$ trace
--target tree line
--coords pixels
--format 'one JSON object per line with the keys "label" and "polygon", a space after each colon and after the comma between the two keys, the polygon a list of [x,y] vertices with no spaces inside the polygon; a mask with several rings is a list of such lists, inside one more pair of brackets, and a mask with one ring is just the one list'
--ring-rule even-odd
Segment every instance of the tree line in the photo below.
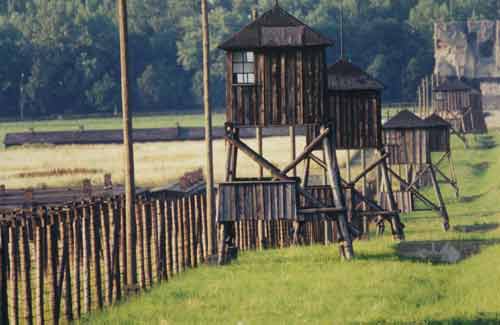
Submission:
{"label": "tree line", "polygon": [[[0,117],[37,117],[51,115],[102,113],[116,113],[120,108],[118,35],[115,0],[0,0]],[[432,25],[437,20],[466,19],[470,17],[497,19],[500,8],[500,0],[343,0],[345,55],[382,81],[386,87],[384,98],[388,101],[414,101],[418,81],[433,70]],[[131,96],[133,111],[177,111],[199,107],[201,100],[201,35],[199,0],[129,0],[129,37]],[[275,0],[210,0],[209,6],[212,70],[212,97],[214,106],[224,106],[224,54],[216,46],[250,21],[252,8],[257,7],[261,12],[271,7]],[[329,62],[333,63],[338,56],[339,22],[342,0],[280,0],[280,5],[308,24],[337,41],[337,46],[328,50]]]}

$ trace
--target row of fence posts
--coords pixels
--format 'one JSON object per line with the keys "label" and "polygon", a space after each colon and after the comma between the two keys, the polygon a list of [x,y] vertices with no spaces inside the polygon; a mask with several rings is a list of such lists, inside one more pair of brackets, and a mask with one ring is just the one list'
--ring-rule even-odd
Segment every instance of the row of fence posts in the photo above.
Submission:
{"label": "row of fence posts", "polygon": [[433,111],[434,88],[440,84],[442,80],[440,76],[435,74],[421,78],[420,86],[419,84],[417,88],[418,112],[418,116],[425,117],[431,115]]}
{"label": "row of fence posts", "polygon": [[[41,207],[0,215],[0,324],[52,324],[79,319],[82,315],[113,304],[131,294],[146,290],[190,268],[215,261],[217,241],[215,220],[206,214],[206,193],[177,198],[166,198],[160,193],[149,193],[138,198],[135,207],[135,245],[129,245],[127,234],[128,227],[123,197],[79,202],[56,208]],[[236,238],[240,251],[289,247],[293,242],[293,222],[273,220],[238,221]],[[336,240],[336,229],[331,221],[317,219],[305,224],[302,236],[302,244],[322,243],[326,244]],[[136,247],[137,262],[134,269],[126,262],[132,246]],[[138,278],[137,287],[127,287],[127,279],[132,276]],[[214,234],[208,236],[210,228]],[[209,238],[213,239],[212,244],[208,243]]]}
{"label": "row of fence posts", "polygon": [[[90,311],[110,305],[131,293],[146,289],[179,273],[203,263],[213,254],[207,247],[216,247],[208,244],[207,225],[215,222],[205,215],[206,195],[194,195],[185,198],[170,200],[159,197],[140,198],[135,206],[136,218],[135,232],[137,264],[134,270],[127,263],[127,256],[131,253],[126,234],[129,226],[125,217],[123,198],[119,197],[103,201],[80,202],[57,209],[37,208],[30,212],[20,211],[13,215],[2,215],[0,222],[0,248],[2,263],[0,278],[0,324],[43,324],[48,323],[57,324],[62,320],[73,320]],[[127,279],[130,275],[138,278],[138,287],[127,287]]]}

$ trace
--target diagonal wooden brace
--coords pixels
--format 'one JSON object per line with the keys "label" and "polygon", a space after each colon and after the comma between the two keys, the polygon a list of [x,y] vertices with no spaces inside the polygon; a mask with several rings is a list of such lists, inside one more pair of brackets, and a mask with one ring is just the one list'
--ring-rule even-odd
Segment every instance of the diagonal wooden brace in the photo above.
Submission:
{"label": "diagonal wooden brace", "polygon": [[298,164],[308,157],[311,153],[323,140],[330,132],[330,130],[331,129],[327,128],[322,131],[318,137],[317,137],[307,146],[306,147],[303,152],[299,155],[282,170],[281,173],[285,175],[290,171],[295,168]]}

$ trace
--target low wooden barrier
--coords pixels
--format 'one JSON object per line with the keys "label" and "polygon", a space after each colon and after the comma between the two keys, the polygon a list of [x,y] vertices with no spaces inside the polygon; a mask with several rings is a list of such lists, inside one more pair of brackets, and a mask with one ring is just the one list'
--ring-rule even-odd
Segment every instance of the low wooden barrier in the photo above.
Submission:
{"label": "low wooden barrier", "polygon": [[[204,192],[182,197],[172,197],[161,192],[146,192],[137,199],[135,209],[135,224],[131,227],[125,217],[123,196],[73,203],[57,208],[38,207],[33,209],[0,214],[0,324],[57,324],[78,319],[84,314],[114,304],[130,294],[145,291],[155,285],[189,269],[215,260],[217,244],[217,227],[214,219],[206,216],[206,196]],[[245,220],[236,223],[236,240],[240,250],[287,247],[293,243],[293,222],[285,220]],[[336,235],[333,223],[318,217],[306,223],[302,236],[304,244],[334,242]],[[135,265],[128,262],[134,246],[137,259]],[[137,279],[137,285],[129,285],[131,278]],[[208,236],[210,229],[213,236]]]}
{"label": "low wooden barrier", "polygon": [[[137,260],[134,268],[126,262],[132,246],[127,240],[128,225],[125,217],[123,199],[119,197],[104,201],[82,202],[57,209],[38,208],[32,211],[20,211],[14,214],[0,216],[0,250],[1,262],[0,287],[0,324],[46,324],[57,324],[62,320],[70,321],[79,318],[83,314],[112,304],[131,293],[149,289],[155,284],[169,279],[177,274],[207,261],[214,252],[207,249],[216,245],[208,245],[207,226],[211,222],[214,230],[214,220],[210,220],[205,213],[205,195],[195,195],[178,199],[170,200],[159,197],[138,198],[135,214],[134,236]],[[129,276],[137,278],[137,286],[131,287],[127,285]]]}

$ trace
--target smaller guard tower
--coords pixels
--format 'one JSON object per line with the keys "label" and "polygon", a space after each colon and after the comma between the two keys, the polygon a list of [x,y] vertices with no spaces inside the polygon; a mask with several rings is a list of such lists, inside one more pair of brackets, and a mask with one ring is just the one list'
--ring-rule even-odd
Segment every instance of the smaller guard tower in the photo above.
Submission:
{"label": "smaller guard tower", "polygon": [[432,102],[433,111],[450,123],[454,132],[462,138],[466,134],[473,133],[478,134],[487,132],[487,129],[484,117],[482,105],[482,97],[481,92],[471,87],[461,80],[456,78],[451,79],[446,79],[438,84],[433,90],[433,104]]}
{"label": "smaller guard tower", "polygon": [[[365,150],[372,150],[377,158],[375,162],[367,166],[363,163],[363,169],[360,174],[351,180],[342,179],[342,183],[348,199],[349,221],[359,228],[363,228],[365,235],[368,231],[368,222],[378,216],[380,227],[386,219],[390,222],[392,233],[395,239],[404,239],[404,226],[400,220],[396,202],[389,179],[387,163],[388,154],[385,153],[382,140],[381,94],[384,87],[380,82],[352,63],[344,59],[340,60],[328,68],[328,79],[327,102],[325,108],[327,120],[331,125],[331,129],[336,131],[335,137],[337,149],[351,149],[363,151],[363,159]],[[368,197],[366,191],[366,176],[379,167],[382,173],[382,180],[386,189],[386,209],[373,199]],[[311,154],[307,161],[304,179],[305,185],[308,186],[309,160],[314,161],[324,168],[324,164],[318,156]],[[308,127],[306,140],[309,145],[319,134],[319,128],[313,125]],[[361,190],[357,186],[360,181],[364,181]],[[315,148],[321,151],[322,147]]]}
{"label": "smaller guard tower", "polygon": [[[452,153],[450,140],[451,136],[451,125],[435,113],[426,118],[424,121],[426,122],[429,129],[429,133],[430,149],[431,153],[442,154],[434,163],[434,159],[432,159],[432,163],[437,175],[441,177],[442,179],[441,183],[449,184],[455,191],[456,197],[459,198],[459,188],[454,165],[452,157]],[[444,161],[448,161],[448,175],[443,171],[441,166]]]}
{"label": "smaller guard tower", "polygon": [[[414,203],[415,199],[423,203],[428,209],[438,212],[443,219],[443,226],[446,231],[449,229],[449,216],[442,195],[439,183],[437,181],[435,168],[432,161],[431,139],[430,141],[431,129],[428,123],[409,111],[401,111],[396,115],[384,124],[383,135],[386,150],[389,154],[389,171],[392,181],[397,181],[400,185],[400,193],[397,194],[399,207],[402,211],[409,212],[415,210]],[[436,196],[437,204],[433,202],[418,190],[417,185],[419,179],[425,172],[429,172]],[[414,177],[414,171],[418,171]],[[384,188],[381,193],[386,192]]]}
{"label": "smaller guard tower", "polygon": [[[218,261],[223,262],[230,248],[235,246],[235,222],[249,220],[287,220],[299,225],[294,232],[300,233],[300,225],[318,214],[336,223],[338,229],[341,254],[348,259],[354,256],[351,235],[354,231],[347,221],[345,203],[336,156],[336,132],[329,123],[328,112],[325,108],[327,83],[326,76],[326,48],[332,45],[332,41],[323,36],[288,13],[275,2],[274,6],[218,47],[226,51],[226,173],[225,182],[219,184],[217,204],[217,219],[221,226],[223,239]],[[283,168],[274,165],[261,154],[248,146],[239,137],[239,129],[244,128],[270,128],[288,126],[312,126],[319,127],[320,133],[299,155]],[[323,146],[326,154],[325,162],[328,172],[328,178],[333,200],[330,205],[314,195],[314,191],[306,188],[299,179],[288,174],[310,154],[319,143]],[[270,174],[271,178],[240,178],[237,174],[237,159],[239,151],[248,156]]]}

